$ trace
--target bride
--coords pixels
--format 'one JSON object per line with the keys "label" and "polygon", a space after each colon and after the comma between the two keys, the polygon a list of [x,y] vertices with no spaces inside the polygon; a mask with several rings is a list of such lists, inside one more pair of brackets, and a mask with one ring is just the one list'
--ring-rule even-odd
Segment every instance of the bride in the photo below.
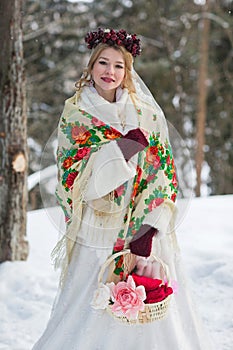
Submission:
{"label": "bride", "polygon": [[151,350],[210,350],[211,346],[195,313],[184,278],[174,228],[178,187],[174,159],[169,141],[166,121],[162,111],[133,68],[133,59],[141,53],[140,41],[135,34],[131,35],[122,29],[118,31],[101,28],[87,34],[85,38],[88,48],[92,50],[88,65],[80,79],[76,84],[76,94],[67,100],[59,124],[57,159],[59,178],[56,194],[65,216],[66,232],[53,251],[56,264],[62,269],[59,294],[46,329],[41,337],[32,350],[117,350],[121,349],[132,350],[146,349]]}

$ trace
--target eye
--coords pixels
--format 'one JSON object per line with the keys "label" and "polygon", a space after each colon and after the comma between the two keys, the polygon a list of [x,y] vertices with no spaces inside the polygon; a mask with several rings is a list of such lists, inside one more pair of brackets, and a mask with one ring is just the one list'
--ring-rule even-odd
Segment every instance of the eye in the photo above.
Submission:
{"label": "eye", "polygon": [[98,62],[100,63],[98,64],[105,65],[107,64],[107,62],[102,60]]}
{"label": "eye", "polygon": [[124,66],[119,64],[118,65],[117,63],[116,68],[120,69],[124,69]]}

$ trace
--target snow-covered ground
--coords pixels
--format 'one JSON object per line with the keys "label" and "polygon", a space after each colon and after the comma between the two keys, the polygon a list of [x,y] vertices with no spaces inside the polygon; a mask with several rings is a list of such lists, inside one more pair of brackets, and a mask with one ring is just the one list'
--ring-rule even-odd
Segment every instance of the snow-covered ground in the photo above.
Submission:
{"label": "snow-covered ground", "polygon": [[[216,344],[216,349],[223,350],[232,350],[233,338],[233,256],[232,252],[233,242],[233,195],[228,195],[194,199],[191,201],[189,209],[177,230],[177,235],[187,272],[190,279],[190,287],[193,291],[197,307],[211,336]],[[57,226],[51,218],[59,222],[61,213],[56,207],[49,210],[39,210],[28,213],[28,237],[30,244],[30,254],[27,262],[7,262],[0,265],[0,350],[30,350],[37,339],[41,334],[46,325],[55,296],[58,282],[58,272],[54,272],[50,259],[50,253],[57,239]]]}

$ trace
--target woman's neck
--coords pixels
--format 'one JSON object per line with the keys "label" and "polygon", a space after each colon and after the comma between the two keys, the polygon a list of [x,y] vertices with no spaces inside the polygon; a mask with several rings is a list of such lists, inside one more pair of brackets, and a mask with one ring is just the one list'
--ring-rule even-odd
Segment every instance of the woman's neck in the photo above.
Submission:
{"label": "woman's neck", "polygon": [[111,103],[116,101],[116,89],[110,90],[104,90],[99,87],[100,86],[95,86],[95,88],[99,95],[106,100]]}

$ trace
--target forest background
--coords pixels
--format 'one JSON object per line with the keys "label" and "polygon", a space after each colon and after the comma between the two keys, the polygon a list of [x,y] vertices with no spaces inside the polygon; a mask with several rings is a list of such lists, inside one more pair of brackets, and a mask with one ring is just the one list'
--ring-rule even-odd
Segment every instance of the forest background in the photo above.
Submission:
{"label": "forest background", "polygon": [[[27,77],[27,105],[29,160],[29,175],[54,163],[54,156],[51,134],[56,134],[56,128],[65,100],[74,93],[74,83],[80,76],[90,54],[85,45],[84,40],[85,33],[98,27],[119,29],[124,27],[128,32],[139,34],[142,44],[142,55],[135,59],[135,68],[153,93],[157,101],[164,111],[168,121],[174,126],[189,150],[192,164],[195,169],[195,161],[198,108],[198,102],[201,97],[200,86],[198,80],[200,73],[201,42],[203,34],[203,17],[209,20],[209,30],[206,36],[207,54],[206,76],[205,83],[207,91],[206,104],[206,118],[204,122],[204,161],[202,169],[202,181],[205,185],[200,195],[219,195],[233,192],[232,173],[233,161],[232,138],[233,134],[232,113],[233,36],[232,32],[233,2],[228,0],[208,1],[208,11],[203,12],[204,0],[185,1],[181,0],[140,0],[136,1],[126,0],[97,0],[93,1],[63,0],[45,0],[41,1],[27,0],[24,5],[23,21],[25,70]],[[30,190],[29,209],[35,209],[42,206],[38,185]],[[188,188],[189,175],[186,179]]]}
{"label": "forest background", "polygon": [[[228,281],[232,273],[232,256],[231,252],[232,226],[229,219],[232,203],[233,187],[232,107],[233,41],[232,22],[233,0],[176,0],[133,1],[129,0],[80,1],[76,0],[0,0],[0,7],[0,137],[0,272],[3,283],[1,290],[1,326],[0,343],[8,349],[27,349],[37,339],[46,323],[57,286],[50,262],[49,254],[57,239],[59,225],[55,225],[60,219],[56,208],[36,211],[31,209],[55,206],[54,186],[56,181],[56,130],[65,99],[74,94],[74,83],[80,76],[90,54],[85,45],[84,38],[87,31],[101,27],[125,28],[128,32],[140,34],[143,52],[135,61],[135,68],[148,86],[164,111],[172,131],[171,140],[178,170],[179,190],[181,198],[198,194],[195,173],[198,163],[201,177],[200,195],[212,197],[192,200],[188,218],[179,238],[190,268],[190,274],[207,322],[215,334],[216,342],[223,349],[231,348],[232,323],[229,307],[232,296],[232,284]],[[215,307],[219,300],[219,295],[223,296],[221,309]],[[29,257],[28,261],[10,263],[6,260],[25,260]],[[187,210],[179,210],[183,219]],[[178,200],[178,206],[187,202]],[[55,215],[50,214],[55,209]]]}

